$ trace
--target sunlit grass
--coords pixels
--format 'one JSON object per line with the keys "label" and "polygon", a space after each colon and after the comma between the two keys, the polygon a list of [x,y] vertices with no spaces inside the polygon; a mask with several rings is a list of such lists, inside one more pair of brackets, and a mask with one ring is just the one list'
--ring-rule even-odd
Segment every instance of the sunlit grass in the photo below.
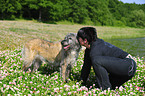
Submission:
{"label": "sunlit grass", "polygon": [[[76,33],[80,28],[86,26],[90,26],[88,25],[81,25],[75,24],[71,25],[59,24],[52,24],[40,23],[32,21],[0,21],[0,50],[13,50],[17,47],[22,47],[25,42],[30,39],[35,38],[39,38],[48,40],[52,41],[56,41],[61,40],[65,37],[65,35],[71,32]],[[91,26],[94,27],[97,29],[98,35],[99,38],[108,39],[125,38],[130,38],[145,37],[145,29],[133,28],[128,28],[130,27],[125,28],[119,27],[115,27]]]}

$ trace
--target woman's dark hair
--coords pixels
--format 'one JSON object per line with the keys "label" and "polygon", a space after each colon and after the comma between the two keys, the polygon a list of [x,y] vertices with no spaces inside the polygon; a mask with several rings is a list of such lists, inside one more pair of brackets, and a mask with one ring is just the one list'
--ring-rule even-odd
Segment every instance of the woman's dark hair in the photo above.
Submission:
{"label": "woman's dark hair", "polygon": [[80,29],[77,34],[77,38],[78,40],[80,36],[83,40],[86,39],[88,39],[86,40],[90,43],[89,44],[92,42],[96,41],[97,37],[97,33],[95,28],[91,27],[84,27]]}

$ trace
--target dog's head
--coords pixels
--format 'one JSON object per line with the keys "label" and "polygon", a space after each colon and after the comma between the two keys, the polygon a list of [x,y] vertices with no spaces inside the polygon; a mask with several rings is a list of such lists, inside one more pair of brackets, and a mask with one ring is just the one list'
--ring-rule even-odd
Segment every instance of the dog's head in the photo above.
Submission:
{"label": "dog's head", "polygon": [[75,48],[76,49],[80,49],[81,47],[81,46],[78,41],[76,37],[78,35],[75,33],[70,33],[67,35],[66,36],[64,39],[64,40],[61,41],[62,46],[65,51],[67,51]]}

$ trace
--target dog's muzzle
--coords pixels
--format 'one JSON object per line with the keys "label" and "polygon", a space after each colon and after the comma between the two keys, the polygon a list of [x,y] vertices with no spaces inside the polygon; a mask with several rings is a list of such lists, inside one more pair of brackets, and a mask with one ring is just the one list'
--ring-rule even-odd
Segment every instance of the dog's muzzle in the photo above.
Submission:
{"label": "dog's muzzle", "polygon": [[67,51],[69,49],[70,45],[68,45],[66,46],[62,47]]}
{"label": "dog's muzzle", "polygon": [[68,50],[70,46],[67,42],[68,41],[64,40],[62,41],[61,42],[61,43],[65,51],[67,51]]}

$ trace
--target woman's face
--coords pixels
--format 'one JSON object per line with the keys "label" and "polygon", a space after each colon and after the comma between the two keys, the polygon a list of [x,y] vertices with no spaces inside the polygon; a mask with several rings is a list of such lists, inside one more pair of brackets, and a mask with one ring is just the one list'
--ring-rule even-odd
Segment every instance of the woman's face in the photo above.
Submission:
{"label": "woman's face", "polygon": [[79,39],[80,45],[87,47],[89,45],[87,39],[85,39],[83,40],[80,36]]}
{"label": "woman's face", "polygon": [[84,42],[82,38],[79,37],[79,39],[80,45],[84,46]]}

